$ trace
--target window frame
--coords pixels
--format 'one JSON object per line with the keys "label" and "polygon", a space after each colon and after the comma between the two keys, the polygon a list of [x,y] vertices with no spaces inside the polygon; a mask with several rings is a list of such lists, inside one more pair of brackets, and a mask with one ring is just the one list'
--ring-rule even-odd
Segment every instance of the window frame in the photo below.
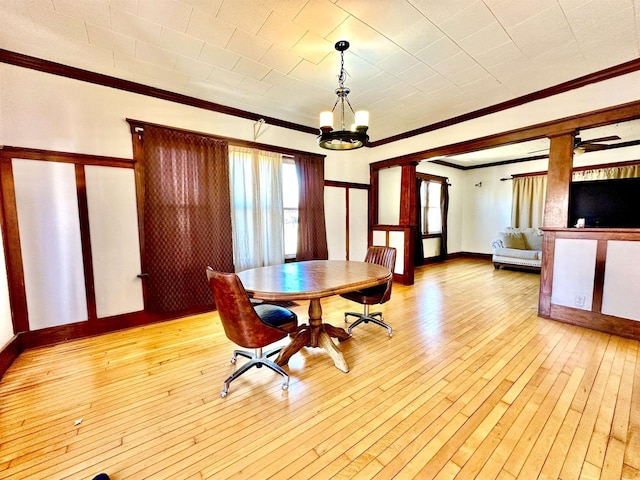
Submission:
{"label": "window frame", "polygon": [[[421,235],[422,239],[439,238],[443,237],[442,224],[439,232],[428,233],[428,214],[429,184],[438,184],[438,188],[442,189],[443,182],[448,182],[448,178],[434,175],[417,172],[416,174],[417,178],[427,183],[427,191],[425,196],[426,200],[424,205],[422,205],[422,211],[421,213],[423,221],[421,225]],[[442,217],[442,210],[441,205],[438,205],[438,210]],[[425,227],[427,228],[427,232],[425,232]]]}
{"label": "window frame", "polygon": [[[293,156],[286,155],[282,154],[282,160],[283,168],[285,164],[292,165],[297,175],[295,160]],[[283,200],[283,214],[286,218],[285,212],[295,210],[297,213],[296,218],[300,219],[299,218],[299,205],[296,205],[295,209],[291,207],[285,206],[285,202]],[[289,262],[296,261],[297,255],[297,251],[292,254],[287,254],[286,247],[284,253],[285,262]],[[286,243],[286,230],[283,234],[283,245],[287,244]],[[296,184],[298,188],[297,197],[299,199],[299,186],[300,185]],[[285,182],[283,180],[283,190],[285,186]],[[298,220],[295,224],[298,225]],[[284,190],[283,192],[283,199],[284,197]]]}

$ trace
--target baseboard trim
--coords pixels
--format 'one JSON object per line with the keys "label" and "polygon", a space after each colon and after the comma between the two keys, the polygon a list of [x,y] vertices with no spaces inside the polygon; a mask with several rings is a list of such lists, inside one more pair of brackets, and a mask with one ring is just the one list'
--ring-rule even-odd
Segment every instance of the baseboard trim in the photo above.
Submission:
{"label": "baseboard trim", "polygon": [[0,351],[0,378],[1,378],[14,361],[20,354],[22,350],[20,342],[20,335],[15,335]]}
{"label": "baseboard trim", "polygon": [[447,255],[447,260],[457,258],[469,258],[480,259],[484,260],[491,261],[492,257],[492,254],[469,252],[461,251],[463,252],[458,252]]}
{"label": "baseboard trim", "polygon": [[469,252],[463,251],[459,252],[448,253],[444,259],[440,256],[432,257],[428,257],[424,259],[424,264],[440,263],[440,262],[452,260],[459,258],[472,258],[486,260],[491,261],[492,257],[492,254]]}
{"label": "baseboard trim", "polygon": [[606,333],[636,340],[640,340],[640,322],[634,320],[617,317],[597,312],[588,311],[554,304],[551,304],[550,313],[548,317],[540,315],[546,318]]}
{"label": "baseboard trim", "polygon": [[21,333],[21,346],[23,350],[50,345],[70,340],[98,335],[120,330],[179,318],[190,315],[212,311],[212,307],[200,307],[183,311],[166,313],[162,314],[142,311],[102,318],[92,321],[80,322]]}
{"label": "baseboard trim", "polygon": [[141,311],[101,318],[97,320],[80,322],[19,333],[10,340],[0,351],[0,378],[23,351],[34,348],[48,346],[67,341],[82,338],[95,336],[135,327],[181,318],[187,316],[213,311],[212,306],[205,306],[182,311],[161,314]]}

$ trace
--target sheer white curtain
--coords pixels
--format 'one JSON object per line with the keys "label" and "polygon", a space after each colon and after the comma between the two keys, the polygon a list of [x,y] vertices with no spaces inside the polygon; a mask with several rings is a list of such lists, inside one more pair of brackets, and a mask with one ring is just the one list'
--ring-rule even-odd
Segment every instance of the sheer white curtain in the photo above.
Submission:
{"label": "sheer white curtain", "polygon": [[284,263],[284,223],[282,189],[282,156],[276,153],[229,145],[233,243],[233,249],[235,270],[239,271],[262,266]]}

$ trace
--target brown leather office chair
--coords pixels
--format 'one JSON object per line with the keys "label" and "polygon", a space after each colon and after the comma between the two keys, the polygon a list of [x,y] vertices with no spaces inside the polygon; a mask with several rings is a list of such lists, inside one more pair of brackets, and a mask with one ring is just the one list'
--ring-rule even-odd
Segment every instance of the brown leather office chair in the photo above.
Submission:
{"label": "brown leather office chair", "polygon": [[217,309],[226,335],[231,341],[244,348],[253,348],[254,352],[235,350],[230,363],[235,364],[238,356],[246,357],[250,360],[224,381],[224,386],[221,394],[223,398],[227,395],[229,384],[253,366],[260,367],[265,366],[286,378],[282,385],[282,389],[287,390],[289,383],[289,374],[273,361],[268,358],[280,351],[282,347],[263,353],[263,348],[281,339],[285,338],[288,334],[296,332],[298,324],[296,314],[286,308],[270,304],[253,305],[237,275],[233,273],[225,273],[217,272],[208,266],[207,275]]}
{"label": "brown leather office chair", "polygon": [[[387,329],[390,337],[392,336],[392,327],[384,322],[382,312],[369,312],[370,305],[381,304],[386,302],[390,299],[392,288],[392,280],[384,284],[352,292],[341,294],[342,297],[364,305],[364,311],[362,314],[355,312],[345,312],[345,323],[350,315],[358,319],[350,325],[348,329],[349,335],[354,327],[362,323],[372,322]],[[364,261],[384,266],[393,272],[395,265],[396,253],[396,249],[392,247],[380,246],[371,246],[368,250]]]}

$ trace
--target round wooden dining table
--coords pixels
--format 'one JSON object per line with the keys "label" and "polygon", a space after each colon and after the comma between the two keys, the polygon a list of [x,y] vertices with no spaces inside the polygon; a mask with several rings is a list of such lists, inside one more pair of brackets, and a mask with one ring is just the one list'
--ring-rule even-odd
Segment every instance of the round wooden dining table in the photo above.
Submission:
{"label": "round wooden dining table", "polygon": [[313,260],[275,265],[246,270],[238,273],[246,291],[253,298],[268,301],[284,301],[309,300],[309,323],[301,325],[291,339],[291,343],[281,350],[275,362],[281,366],[286,365],[291,357],[303,347],[321,347],[328,353],[337,368],[344,372],[348,372],[349,368],[341,352],[330,337],[337,338],[341,341],[351,337],[344,329],[322,322],[321,298],[327,297],[378,285],[388,282],[392,279],[392,272],[387,268],[376,264],[356,261],[324,260]]}

